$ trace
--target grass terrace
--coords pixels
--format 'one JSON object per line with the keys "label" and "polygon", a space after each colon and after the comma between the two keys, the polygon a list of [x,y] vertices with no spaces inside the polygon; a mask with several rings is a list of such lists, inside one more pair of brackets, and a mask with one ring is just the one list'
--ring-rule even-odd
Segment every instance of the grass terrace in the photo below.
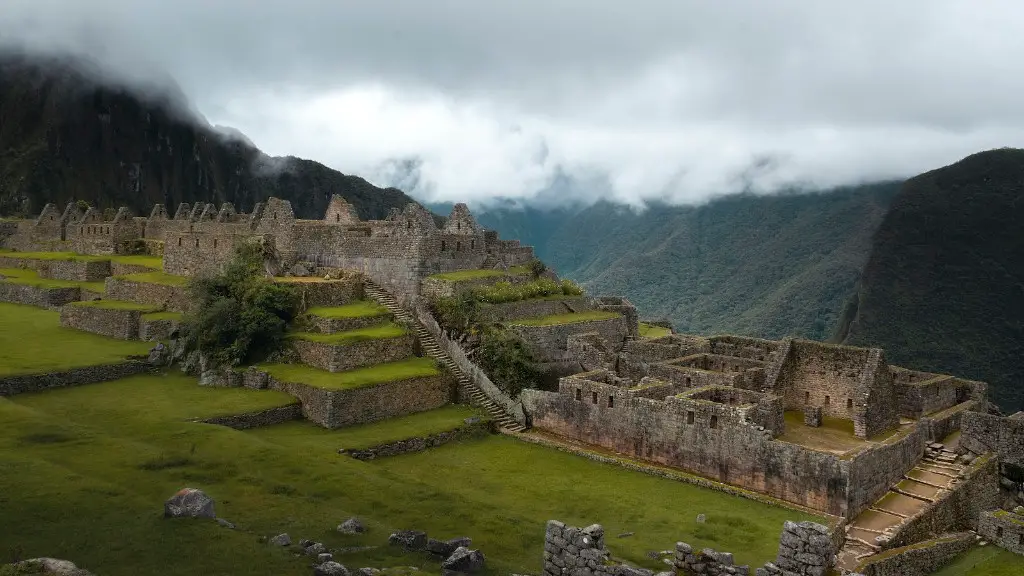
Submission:
{"label": "grass terrace", "polygon": [[59,326],[59,312],[46,310],[26,305],[0,303],[0,376],[41,373],[68,370],[74,368],[115,363],[124,360],[127,356],[147,354],[153,343],[119,340]]}
{"label": "grass terrace", "polygon": [[464,424],[465,418],[482,415],[474,409],[460,405],[450,405],[441,408],[393,418],[376,423],[352,426],[336,430],[329,430],[307,421],[296,421],[264,428],[254,429],[248,432],[258,437],[269,439],[283,446],[288,446],[297,450],[317,450],[314,446],[329,443],[335,448],[362,449],[389,442],[438,433],[455,429]]}
{"label": "grass terrace", "polygon": [[430,358],[415,357],[399,361],[371,366],[343,372],[334,373],[314,368],[304,364],[267,364],[258,366],[280,381],[303,384],[329,390],[343,390],[374,386],[388,382],[421,377],[435,376],[441,373],[436,363]]}
{"label": "grass terrace", "polygon": [[373,326],[330,334],[305,332],[293,333],[291,337],[297,339],[332,345],[346,345],[368,340],[395,338],[407,335],[408,331],[405,327],[394,323],[386,323],[377,326]]}
{"label": "grass terrace", "polygon": [[109,257],[110,261],[121,264],[141,266],[151,268],[157,270],[162,270],[163,261],[161,257],[148,255],[114,255]]}
{"label": "grass terrace", "polygon": [[507,272],[503,270],[487,269],[464,270],[437,274],[429,276],[429,278],[455,282],[509,276],[520,276],[530,274],[530,270],[524,266],[518,266],[516,267],[510,267]]}
{"label": "grass terrace", "polygon": [[547,326],[576,323],[589,321],[606,320],[620,317],[622,315],[616,312],[599,310],[594,310],[577,313],[570,313],[546,316],[536,318],[518,319],[509,323],[522,326]]}
{"label": "grass terrace", "polygon": [[1018,576],[1024,573],[1024,557],[994,546],[976,547],[961,556],[948,566],[936,572],[934,576]]}
{"label": "grass terrace", "polygon": [[670,329],[664,327],[642,322],[639,322],[639,336],[642,338],[658,338],[670,335],[672,333]]}
{"label": "grass terrace", "polygon": [[98,308],[112,310],[127,310],[138,311],[146,313],[150,313],[158,311],[159,307],[153,305],[143,304],[133,302],[114,300],[102,300],[84,301],[70,303],[70,305],[85,307]]}
{"label": "grass terrace", "polygon": [[183,287],[188,283],[188,278],[169,274],[159,271],[131,274],[114,277],[122,280],[143,283],[155,284],[178,287]]}
{"label": "grass terrace", "polygon": [[155,312],[144,313],[142,316],[143,319],[149,321],[168,320],[181,321],[185,315],[181,312],[165,311]]}
{"label": "grass terrace", "polygon": [[389,315],[389,311],[382,305],[374,301],[361,300],[340,306],[328,307],[315,307],[309,308],[305,313],[322,318],[335,319],[359,318]]}
{"label": "grass terrace", "polygon": [[71,252],[48,252],[50,251],[34,252],[3,251],[3,256],[7,257],[25,259],[57,261],[72,261],[91,262],[112,260],[113,257],[109,255],[88,255]]}
{"label": "grass terrace", "polygon": [[0,276],[3,276],[0,282],[8,282],[14,284],[18,284],[34,286],[41,288],[78,288],[101,294],[105,291],[104,282],[86,282],[70,281],[40,278],[36,270],[24,268],[0,268]]}

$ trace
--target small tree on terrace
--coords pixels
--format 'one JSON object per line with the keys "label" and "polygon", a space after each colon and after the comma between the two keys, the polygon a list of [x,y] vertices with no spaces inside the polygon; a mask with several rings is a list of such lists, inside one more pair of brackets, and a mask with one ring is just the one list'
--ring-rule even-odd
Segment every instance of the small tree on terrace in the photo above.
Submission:
{"label": "small tree on terrace", "polygon": [[187,352],[196,350],[208,355],[218,362],[234,365],[257,362],[280,350],[284,344],[287,326],[298,314],[298,298],[290,286],[274,283],[264,276],[265,249],[260,243],[241,245],[222,273],[217,276],[193,279],[187,288],[195,306],[185,317],[180,332]]}

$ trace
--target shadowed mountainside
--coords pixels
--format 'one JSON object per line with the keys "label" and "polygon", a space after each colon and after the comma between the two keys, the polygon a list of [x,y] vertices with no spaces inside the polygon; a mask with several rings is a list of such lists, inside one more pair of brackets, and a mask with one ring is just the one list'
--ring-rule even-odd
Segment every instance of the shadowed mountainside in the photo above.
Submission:
{"label": "shadowed mountainside", "polygon": [[705,334],[732,333],[776,338],[788,335],[824,339],[834,332],[842,305],[853,291],[869,251],[871,238],[900,184],[886,183],[808,194],[786,194],[769,196],[733,195],[699,206],[656,205],[638,213],[617,204],[599,203],[584,209],[535,214],[535,210],[493,210],[479,214],[480,223],[504,235],[534,242],[539,256],[562,275],[583,283],[591,293],[626,295],[645,317],[668,317],[679,331]]}
{"label": "shadowed mountainside", "polygon": [[48,201],[62,205],[71,200],[84,200],[102,208],[126,205],[138,215],[146,215],[154,203],[164,203],[173,212],[179,202],[232,202],[240,210],[251,210],[255,203],[272,195],[290,200],[300,218],[321,218],[332,194],[340,194],[353,204],[362,218],[383,218],[392,207],[401,207],[413,200],[398,189],[381,189],[358,177],[345,175],[311,160],[266,156],[236,131],[212,127],[188,109],[183,96],[167,90],[142,92],[98,80],[98,70],[87,62],[0,54],[0,214],[33,215]]}
{"label": "shadowed mountainside", "polygon": [[999,149],[972,155],[954,164],[914,177],[905,183],[876,234],[858,292],[845,311],[836,339],[850,344],[884,346],[888,359],[898,364],[981,379],[991,383],[991,398],[1005,410],[1024,409],[1024,366],[1021,362],[1024,338],[1024,149]]}

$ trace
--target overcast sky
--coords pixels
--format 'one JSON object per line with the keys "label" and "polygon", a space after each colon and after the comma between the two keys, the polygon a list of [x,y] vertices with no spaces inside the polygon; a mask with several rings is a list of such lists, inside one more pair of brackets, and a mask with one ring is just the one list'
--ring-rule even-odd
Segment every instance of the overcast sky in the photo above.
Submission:
{"label": "overcast sky", "polygon": [[[917,174],[987,148],[1024,145],[1024,3],[1019,0],[801,0],[365,0],[0,0],[0,40],[48,50],[69,50],[96,58],[128,76],[169,74],[211,123],[237,127],[269,154],[306,157],[381,184],[416,182],[415,194],[430,199],[463,201],[498,196],[528,198],[547,188],[556,176],[578,183],[569,193],[635,202],[653,198],[689,202],[750,187],[761,192],[793,185],[823,187]],[[415,178],[396,166],[416,166]]]}

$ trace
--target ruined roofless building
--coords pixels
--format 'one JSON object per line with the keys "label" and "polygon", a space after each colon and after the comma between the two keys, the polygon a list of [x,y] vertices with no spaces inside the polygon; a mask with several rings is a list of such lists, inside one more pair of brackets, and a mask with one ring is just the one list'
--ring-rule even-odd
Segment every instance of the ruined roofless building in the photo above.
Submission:
{"label": "ruined roofless building", "polygon": [[166,273],[184,276],[203,275],[220,269],[231,257],[234,247],[244,242],[261,241],[274,247],[283,271],[302,261],[316,267],[359,270],[403,299],[418,296],[421,278],[433,274],[463,270],[522,265],[534,259],[533,249],[513,240],[500,240],[495,232],[482,229],[476,222],[465,204],[457,204],[440,228],[433,215],[420,205],[410,204],[401,210],[395,209],[383,220],[360,220],[354,208],[342,197],[334,194],[322,220],[297,219],[290,202],[273,197],[256,205],[251,213],[240,213],[230,204],[180,204],[172,218],[162,205],[155,205],[148,217],[133,217],[125,207],[110,218],[92,207],[82,214],[73,203],[61,214],[53,204],[48,204],[37,219],[8,223],[0,231],[0,246],[23,251],[46,251],[65,250],[88,254],[127,253],[147,244],[151,253],[161,248]]}

